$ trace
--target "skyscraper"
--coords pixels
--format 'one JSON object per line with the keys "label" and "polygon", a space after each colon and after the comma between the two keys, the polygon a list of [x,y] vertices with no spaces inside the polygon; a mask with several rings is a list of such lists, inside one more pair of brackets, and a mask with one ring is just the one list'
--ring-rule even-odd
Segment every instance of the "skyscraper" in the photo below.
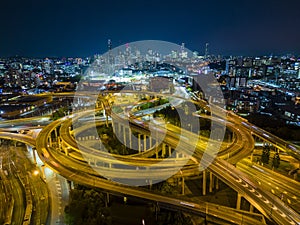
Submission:
{"label": "skyscraper", "polygon": [[205,48],[205,58],[206,60],[209,56],[209,43],[206,43]]}

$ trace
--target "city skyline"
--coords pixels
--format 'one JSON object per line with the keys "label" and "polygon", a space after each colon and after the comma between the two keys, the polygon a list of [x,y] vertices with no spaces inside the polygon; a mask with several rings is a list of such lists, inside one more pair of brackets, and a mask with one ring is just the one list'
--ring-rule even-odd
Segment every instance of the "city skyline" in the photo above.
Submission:
{"label": "city skyline", "polygon": [[279,1],[261,1],[241,2],[229,1],[223,2],[217,1],[209,2],[187,1],[183,3],[179,1],[153,1],[149,2],[129,1],[124,2],[116,0],[112,2],[96,1],[89,1],[82,4],[77,1],[49,1],[39,2],[34,0],[30,2],[16,1],[2,3],[0,17],[3,22],[0,40],[0,56],[5,57],[17,55],[31,57],[83,57],[105,53],[107,49],[107,40],[111,38],[113,47],[117,47],[126,43],[141,40],[162,40],[179,44],[184,43],[188,49],[199,52],[199,54],[204,55],[205,43],[210,43],[210,53],[217,55],[280,55],[288,53],[300,55],[300,48],[296,41],[300,39],[300,32],[297,26],[300,20],[297,10],[300,6],[300,2],[292,0],[287,3]]}
{"label": "city skyline", "polygon": [[17,224],[27,225],[54,224],[83,225],[141,225],[173,224],[188,225],[197,224],[300,225],[300,31],[299,0],[208,1],[194,0],[179,1],[97,0],[78,1],[58,0],[2,1],[0,8],[0,140],[0,225]]}
{"label": "city skyline", "polygon": [[[229,223],[295,225],[300,223],[299,165],[300,155],[300,58],[290,57],[233,57],[227,58],[210,56],[206,50],[205,58],[189,52],[185,45],[150,40],[126,44],[103,55],[96,55],[92,58],[0,58],[0,194],[0,224],[55,224],[90,225],[107,224],[134,225],[179,224],[183,225],[200,224],[220,224]],[[110,50],[110,41],[106,40],[106,47]]]}

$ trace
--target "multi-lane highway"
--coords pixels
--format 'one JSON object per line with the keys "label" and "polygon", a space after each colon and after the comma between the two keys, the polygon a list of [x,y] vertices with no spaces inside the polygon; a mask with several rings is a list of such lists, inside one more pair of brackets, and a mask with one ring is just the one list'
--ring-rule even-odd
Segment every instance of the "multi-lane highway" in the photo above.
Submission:
{"label": "multi-lane highway", "polygon": [[249,176],[251,176],[263,189],[267,190],[275,195],[273,196],[282,200],[282,201],[297,212],[300,212],[300,192],[299,194],[300,187],[300,183],[285,176],[257,164],[252,163],[249,159],[244,159],[237,164],[237,168]]}
{"label": "multi-lane highway", "polygon": [[[62,123],[68,124],[68,118],[64,118],[56,121],[49,125],[46,129],[42,130],[38,138],[37,145],[37,149],[39,149],[43,152],[40,152],[45,162],[51,165],[55,170],[59,171],[63,175],[69,177],[67,178],[73,180],[78,176],[80,177],[89,174],[93,175],[93,179],[85,184],[91,185],[95,185],[91,181],[95,180],[102,179],[101,182],[108,182],[95,175],[93,170],[85,163],[80,162],[61,154],[52,148],[47,144],[49,139],[48,140],[49,133]],[[127,178],[130,178],[130,176],[134,176],[134,178],[143,171],[140,170],[138,171],[133,171],[127,174]],[[130,195],[133,191],[128,191],[128,187],[121,187],[118,185],[121,193],[125,193]],[[67,167],[68,172],[69,176],[61,172],[62,168]],[[121,173],[117,170],[118,177],[123,176],[124,172],[129,172],[123,170]],[[111,184],[107,190],[115,190],[114,184]],[[115,168],[111,168],[106,171],[114,173]],[[145,194],[140,194],[136,196],[145,198]],[[156,196],[155,200],[156,199],[161,199],[161,196]],[[194,208],[193,210],[198,211],[199,209]],[[102,189],[106,185],[101,185]],[[144,163],[148,160],[143,159]],[[163,199],[159,201],[164,203]],[[203,214],[206,211],[202,211]],[[145,164],[142,165],[145,167]],[[49,148],[51,149],[49,152]],[[152,200],[155,198],[151,198]],[[157,172],[156,177],[157,179]],[[134,163],[134,161],[131,162]]]}
{"label": "multi-lane highway", "polygon": [[[182,167],[183,176],[191,175],[201,168],[208,166],[208,170],[246,199],[266,217],[274,221],[278,224],[300,224],[299,214],[292,210],[279,198],[275,197],[279,190],[284,190],[284,184],[273,180],[274,189],[267,186],[260,181],[265,179],[265,175],[259,170],[248,169],[238,163],[238,169],[229,163],[235,164],[243,158],[250,154],[254,146],[253,133],[258,136],[276,145],[281,149],[290,150],[294,149],[293,154],[297,155],[298,147],[285,142],[251,125],[246,121],[229,113],[219,113],[219,109],[206,105],[206,107],[214,108],[211,119],[224,125],[235,134],[232,143],[224,143],[213,140],[198,142],[198,138],[186,130],[176,135],[176,127],[166,126],[164,143],[174,148],[179,152],[192,157],[187,160],[179,158],[169,158],[160,163],[161,159],[146,158],[144,153],[134,156],[121,156],[108,154],[92,148],[81,143],[76,140],[76,134],[83,132],[86,128],[72,131],[71,126],[75,119],[82,117],[85,113],[80,113],[55,121],[44,128],[37,138],[36,146],[39,154],[46,164],[68,179],[81,183],[102,188],[113,193],[117,192],[138,197],[144,198],[177,208],[188,210],[204,214],[208,212],[213,216],[224,219],[220,211],[214,211],[215,206],[205,203],[201,205],[155,194],[136,188],[124,186],[111,181],[116,178],[135,179],[163,179],[169,174],[178,174],[178,170]],[[4,138],[20,140],[29,144],[35,144],[33,138],[18,134],[0,133]],[[150,135],[147,126],[131,119],[130,126],[140,133]],[[225,220],[235,223],[240,223],[238,214],[232,212]],[[126,124],[120,116],[111,114],[113,122]],[[221,150],[218,155],[210,154],[215,146],[221,146]],[[60,132],[59,142],[50,135],[55,130]],[[259,224],[249,217],[244,222],[250,224]],[[99,173],[111,179],[107,180],[100,177]],[[296,189],[289,189],[286,193],[293,193]],[[104,100],[103,106],[108,109],[110,108]],[[178,148],[179,135],[182,143]],[[290,196],[295,200],[296,195]],[[161,129],[159,126],[154,129]]]}
{"label": "multi-lane highway", "polygon": [[[46,224],[48,213],[49,204],[48,197],[48,191],[45,182],[41,178],[38,169],[29,159],[29,157],[25,154],[24,147],[19,147],[15,146],[8,146],[9,148],[13,148],[5,159],[9,163],[6,165],[2,165],[2,169],[5,169],[7,175],[2,178],[6,180],[6,187],[11,190],[11,199],[7,204],[13,202],[13,207],[11,216],[6,219],[7,224],[26,224],[27,222],[33,224]],[[35,140],[31,137],[19,134],[7,133],[0,133],[0,139],[6,139],[18,141],[32,145],[35,145]]]}
{"label": "multi-lane highway", "polygon": [[[213,173],[230,186],[232,187],[240,193],[252,204],[263,213],[266,217],[270,217],[269,212],[273,210],[272,214],[272,218],[280,224],[283,224],[287,223],[292,224],[296,224],[299,219],[299,215],[295,214],[294,212],[282,205],[280,201],[273,200],[273,196],[271,196],[266,193],[256,184],[252,182],[250,178],[233,167],[223,160],[219,159],[213,161],[209,168]],[[247,142],[243,147],[243,149],[249,149],[253,148],[254,142],[252,137],[252,142]],[[49,151],[47,150],[47,146],[43,145],[37,147],[40,149],[49,155]],[[200,153],[204,151],[200,149],[197,151],[199,158],[199,162],[204,159]],[[43,140],[47,143],[47,136],[50,135],[46,133],[46,139]],[[238,127],[241,131],[237,133],[242,133],[242,127]],[[251,140],[251,134],[246,138]],[[41,134],[44,132],[42,130]]]}

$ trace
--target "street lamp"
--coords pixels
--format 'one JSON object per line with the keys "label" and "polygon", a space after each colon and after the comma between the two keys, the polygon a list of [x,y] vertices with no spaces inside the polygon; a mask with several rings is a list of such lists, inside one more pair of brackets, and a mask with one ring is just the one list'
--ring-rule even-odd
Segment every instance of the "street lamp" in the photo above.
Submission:
{"label": "street lamp", "polygon": [[39,173],[38,169],[37,171],[36,169],[33,173],[34,176],[37,176]]}

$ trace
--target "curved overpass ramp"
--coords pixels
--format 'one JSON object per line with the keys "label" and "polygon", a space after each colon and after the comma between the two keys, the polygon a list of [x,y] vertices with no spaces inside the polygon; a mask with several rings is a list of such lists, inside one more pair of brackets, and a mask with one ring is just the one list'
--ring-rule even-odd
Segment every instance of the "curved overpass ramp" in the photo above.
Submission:
{"label": "curved overpass ramp", "polygon": [[[208,169],[212,171],[216,176],[235,190],[248,200],[253,205],[263,213],[267,217],[271,218],[279,224],[297,224],[299,220],[299,215],[292,210],[285,206],[278,200],[266,193],[253,183],[251,179],[239,171],[230,164],[223,160],[219,159],[215,159],[210,165]],[[62,120],[52,123],[42,131],[38,137],[37,146],[37,150],[44,160],[49,166],[54,168],[67,178],[80,183],[84,183],[88,185],[102,187],[113,190],[117,187],[118,192],[131,195],[130,193],[134,194],[127,189],[132,189],[132,188],[120,186],[119,184],[113,183],[109,183],[112,181],[107,181],[102,178],[85,173],[80,166],[76,169],[65,166],[63,162],[54,157],[52,153],[53,150],[47,146],[49,134],[58,125],[64,121]],[[212,156],[206,155],[202,157],[200,149],[197,153],[197,159],[205,162],[209,161]],[[251,147],[253,143],[249,142],[247,147]],[[174,205],[177,200],[172,199]],[[168,204],[171,203],[167,201],[164,203]],[[269,215],[271,211],[273,215]],[[180,202],[177,202],[180,206]]]}

